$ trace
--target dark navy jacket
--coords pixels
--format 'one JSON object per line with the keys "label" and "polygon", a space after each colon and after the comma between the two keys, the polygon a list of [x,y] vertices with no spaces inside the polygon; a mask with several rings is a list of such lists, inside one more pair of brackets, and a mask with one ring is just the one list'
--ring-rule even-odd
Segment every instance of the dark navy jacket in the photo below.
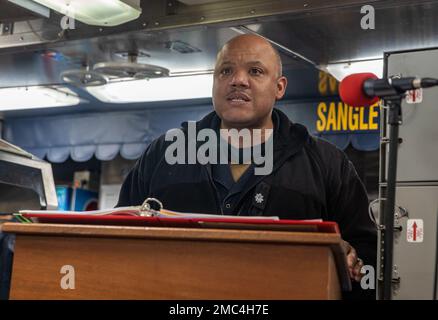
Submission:
{"label": "dark navy jacket", "polygon": [[[343,239],[349,242],[356,250],[365,263],[375,266],[377,237],[375,227],[369,217],[367,193],[353,165],[342,151],[330,143],[310,135],[304,126],[292,123],[284,113],[274,108],[272,116],[277,118],[274,123],[280,123],[274,132],[274,155],[273,170],[271,174],[254,179],[241,194],[233,210],[234,214],[245,215],[255,215],[278,216],[282,219],[321,219],[329,221],[336,221],[339,225]],[[191,164],[168,165],[165,159],[165,149],[173,142],[165,141],[164,135],[152,142],[124,181],[117,206],[139,205],[148,197],[158,198],[166,209],[185,212],[221,214],[221,206],[211,173],[211,165]],[[197,130],[208,128],[216,129],[220,121],[216,113],[212,112],[197,123]],[[263,196],[263,203],[256,202],[254,196],[260,192]],[[181,128],[187,131],[187,122]]]}

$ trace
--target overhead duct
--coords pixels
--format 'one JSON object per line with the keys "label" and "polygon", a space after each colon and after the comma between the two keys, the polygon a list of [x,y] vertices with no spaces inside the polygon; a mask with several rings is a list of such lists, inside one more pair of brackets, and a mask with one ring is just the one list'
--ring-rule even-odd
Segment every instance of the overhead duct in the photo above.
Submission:
{"label": "overhead duct", "polygon": [[31,0],[7,0],[10,2],[25,9],[43,17],[48,18],[50,17],[50,9],[46,7]]}
{"label": "overhead duct", "polygon": [[29,0],[0,0],[0,8],[1,6],[0,15],[0,21],[4,23],[7,22],[25,21],[42,17],[49,17],[50,13],[49,9],[45,7],[35,3]]}

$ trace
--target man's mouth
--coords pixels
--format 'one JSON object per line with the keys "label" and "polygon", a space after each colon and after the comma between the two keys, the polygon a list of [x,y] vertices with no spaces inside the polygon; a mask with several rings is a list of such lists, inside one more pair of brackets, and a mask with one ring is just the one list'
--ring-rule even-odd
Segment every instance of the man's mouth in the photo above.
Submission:
{"label": "man's mouth", "polygon": [[249,96],[247,94],[243,93],[238,93],[234,92],[236,93],[232,93],[227,96],[227,100],[232,102],[239,103],[247,102],[251,100]]}

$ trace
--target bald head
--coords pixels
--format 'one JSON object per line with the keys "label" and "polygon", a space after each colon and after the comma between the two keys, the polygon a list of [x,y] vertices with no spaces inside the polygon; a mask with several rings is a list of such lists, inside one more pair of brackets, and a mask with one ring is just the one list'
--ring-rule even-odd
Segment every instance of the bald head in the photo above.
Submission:
{"label": "bald head", "polygon": [[216,61],[216,65],[220,61],[224,53],[228,50],[232,50],[236,48],[244,47],[249,48],[253,47],[266,48],[275,62],[277,70],[277,75],[278,77],[282,76],[282,63],[280,55],[277,49],[273,47],[271,43],[264,38],[260,36],[251,34],[244,34],[235,37],[228,41],[221,49],[218,53]]}
{"label": "bald head", "polygon": [[283,97],[287,84],[287,79],[282,74],[281,61],[278,53],[267,40],[260,36],[247,34],[236,37],[225,44],[218,54],[214,72],[213,93],[213,104],[216,112],[222,121],[221,128],[273,128],[271,115],[275,102]]}

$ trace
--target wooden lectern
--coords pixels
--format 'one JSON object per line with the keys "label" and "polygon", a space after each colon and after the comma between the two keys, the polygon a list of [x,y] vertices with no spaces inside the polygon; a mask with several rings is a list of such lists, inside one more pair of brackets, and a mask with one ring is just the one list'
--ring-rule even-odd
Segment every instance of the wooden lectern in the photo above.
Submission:
{"label": "wooden lectern", "polygon": [[[10,294],[10,299],[243,299],[337,299],[341,297],[341,288],[346,289],[350,287],[345,256],[342,250],[340,235],[324,233],[188,228],[169,228],[44,224],[4,223],[3,232],[16,234],[16,240]],[[68,273],[61,273],[63,266],[71,266],[69,277],[74,276],[74,289],[62,289],[61,280]]]}

